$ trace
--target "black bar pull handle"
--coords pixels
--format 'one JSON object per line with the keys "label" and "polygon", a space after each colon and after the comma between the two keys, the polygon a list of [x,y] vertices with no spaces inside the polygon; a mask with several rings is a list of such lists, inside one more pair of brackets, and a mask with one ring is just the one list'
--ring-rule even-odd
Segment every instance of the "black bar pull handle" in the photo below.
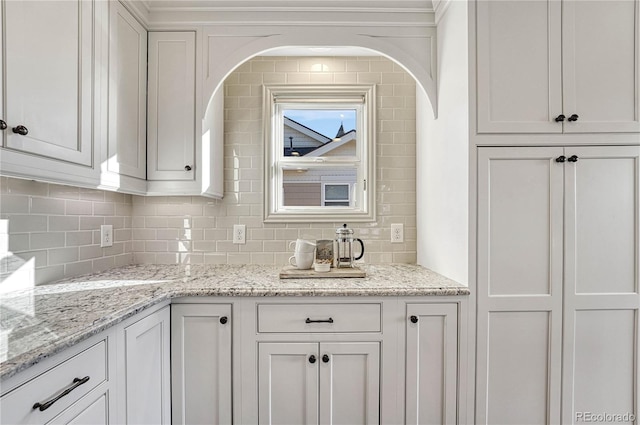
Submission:
{"label": "black bar pull handle", "polygon": [[306,318],[305,323],[309,324],[312,323],[334,323],[334,320],[330,317],[327,319],[315,320],[309,319],[311,318]]}
{"label": "black bar pull handle", "polygon": [[89,381],[90,377],[86,376],[83,378],[74,378],[73,383],[68,387],[61,392],[55,397],[47,401],[42,403],[38,402],[33,405],[33,409],[38,409],[42,411],[46,410],[59,400],[67,395],[80,386],[84,384]]}

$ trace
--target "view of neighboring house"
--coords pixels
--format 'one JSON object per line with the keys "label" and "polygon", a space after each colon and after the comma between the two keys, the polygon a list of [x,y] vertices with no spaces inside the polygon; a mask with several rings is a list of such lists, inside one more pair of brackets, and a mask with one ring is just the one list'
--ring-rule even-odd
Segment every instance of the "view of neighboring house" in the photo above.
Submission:
{"label": "view of neighboring house", "polygon": [[[344,167],[304,168],[299,167],[295,170],[285,170],[283,178],[284,206],[353,206],[353,191],[356,180],[356,169],[351,166]],[[284,157],[331,157],[341,156],[354,157],[356,153],[356,130],[345,131],[342,123],[334,137],[329,137],[285,116],[284,121]]]}

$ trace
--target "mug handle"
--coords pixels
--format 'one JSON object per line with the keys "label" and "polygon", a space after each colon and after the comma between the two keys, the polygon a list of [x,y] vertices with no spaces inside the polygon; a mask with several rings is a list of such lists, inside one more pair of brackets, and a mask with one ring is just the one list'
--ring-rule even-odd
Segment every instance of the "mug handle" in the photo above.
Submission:
{"label": "mug handle", "polygon": [[296,243],[296,241],[290,241],[289,245],[287,246],[289,246],[289,250],[293,249]]}
{"label": "mug handle", "polygon": [[291,256],[289,259],[289,264],[295,267],[297,267],[297,265],[295,263],[295,256]]}
{"label": "mug handle", "polygon": [[355,258],[354,257],[354,261],[362,258],[365,252],[364,244],[362,240],[358,238],[355,238],[354,240],[359,242],[361,247],[361,252],[359,256]]}

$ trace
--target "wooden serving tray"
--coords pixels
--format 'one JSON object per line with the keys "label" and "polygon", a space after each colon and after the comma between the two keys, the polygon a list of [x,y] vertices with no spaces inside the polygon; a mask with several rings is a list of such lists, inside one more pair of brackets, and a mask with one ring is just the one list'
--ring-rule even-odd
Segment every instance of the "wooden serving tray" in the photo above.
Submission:
{"label": "wooden serving tray", "polygon": [[350,268],[333,268],[328,272],[316,272],[312,269],[305,270],[301,270],[289,265],[284,267],[279,274],[280,279],[320,278],[362,278],[366,277],[366,272],[358,267]]}

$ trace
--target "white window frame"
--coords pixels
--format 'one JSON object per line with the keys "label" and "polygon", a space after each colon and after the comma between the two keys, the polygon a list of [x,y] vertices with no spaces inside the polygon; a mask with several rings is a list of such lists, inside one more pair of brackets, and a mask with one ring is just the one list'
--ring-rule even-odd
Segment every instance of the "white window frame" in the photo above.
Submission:
{"label": "white window frame", "polygon": [[[375,85],[265,85],[263,93],[264,155],[264,222],[332,222],[339,221],[362,222],[374,222],[376,217],[375,204],[375,122]],[[357,136],[356,153],[355,157],[285,157],[283,153],[285,145],[283,138],[284,119],[282,111],[291,109],[357,109],[356,132]],[[283,181],[283,169],[335,168],[336,167],[352,167],[356,169],[356,182],[350,188],[350,206],[324,206],[324,184],[322,191],[322,206],[317,207],[301,206],[284,206]]]}

